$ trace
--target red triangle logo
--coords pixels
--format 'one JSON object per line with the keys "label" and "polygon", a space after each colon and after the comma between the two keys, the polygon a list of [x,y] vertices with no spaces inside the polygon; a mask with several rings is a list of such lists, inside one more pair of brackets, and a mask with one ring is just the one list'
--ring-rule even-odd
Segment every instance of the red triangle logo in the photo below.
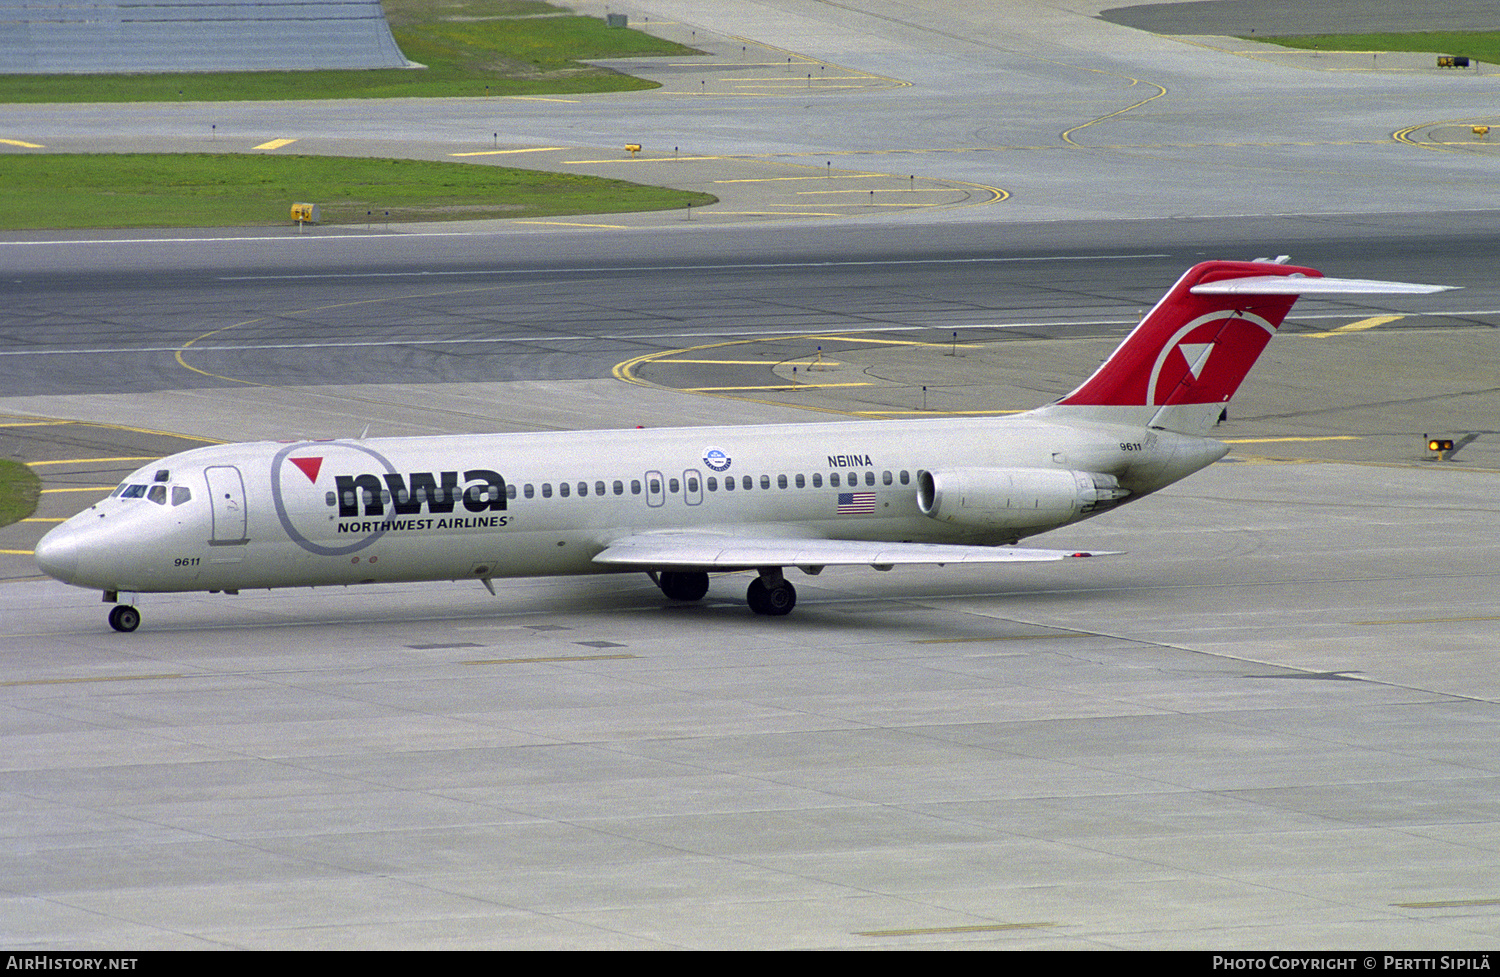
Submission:
{"label": "red triangle logo", "polygon": [[288,459],[308,477],[311,482],[316,483],[323,459],[319,457],[299,457]]}

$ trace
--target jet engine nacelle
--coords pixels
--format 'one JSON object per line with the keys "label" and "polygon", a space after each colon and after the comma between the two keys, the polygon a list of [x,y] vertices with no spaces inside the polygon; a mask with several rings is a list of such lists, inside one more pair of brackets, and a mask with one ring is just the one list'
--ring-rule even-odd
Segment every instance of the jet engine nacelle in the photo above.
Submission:
{"label": "jet engine nacelle", "polygon": [[1129,494],[1112,475],[1070,470],[1013,468],[1005,469],[965,468],[938,472],[922,471],[918,473],[918,507],[923,514],[940,521],[985,528],[1030,528],[1062,524],[1071,518],[1105,508]]}

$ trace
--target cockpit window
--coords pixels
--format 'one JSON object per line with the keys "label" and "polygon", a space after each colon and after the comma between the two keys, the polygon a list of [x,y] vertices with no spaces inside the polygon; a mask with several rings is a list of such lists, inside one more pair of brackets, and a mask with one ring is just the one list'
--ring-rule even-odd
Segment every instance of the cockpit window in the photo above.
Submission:
{"label": "cockpit window", "polygon": [[147,498],[152,502],[159,505],[165,505],[167,498],[167,487],[162,484],[155,484],[149,487],[147,494]]}
{"label": "cockpit window", "polygon": [[120,494],[120,498],[141,498],[146,496],[147,485],[139,484],[125,486],[124,489]]}
{"label": "cockpit window", "polygon": [[191,490],[187,487],[183,486],[173,486],[171,504],[175,507],[183,504],[191,500],[192,496]]}

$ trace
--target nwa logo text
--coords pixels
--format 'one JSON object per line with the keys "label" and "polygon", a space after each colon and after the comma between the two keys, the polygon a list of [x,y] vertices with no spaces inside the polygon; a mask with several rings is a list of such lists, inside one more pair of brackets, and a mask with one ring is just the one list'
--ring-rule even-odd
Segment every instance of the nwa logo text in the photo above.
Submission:
{"label": "nwa logo text", "polygon": [[492,470],[474,469],[462,473],[462,484],[457,471],[435,473],[417,472],[404,476],[396,473],[336,476],[339,517],[385,516],[387,499],[394,514],[407,515],[422,513],[452,513],[460,501],[465,510],[472,513],[505,511],[507,507],[506,486],[502,477]]}

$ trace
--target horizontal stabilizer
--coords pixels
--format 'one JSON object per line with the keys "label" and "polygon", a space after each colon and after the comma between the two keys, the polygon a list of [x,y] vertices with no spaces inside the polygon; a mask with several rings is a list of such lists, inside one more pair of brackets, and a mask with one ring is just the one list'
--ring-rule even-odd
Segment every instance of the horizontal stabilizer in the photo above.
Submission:
{"label": "horizontal stabilizer", "polygon": [[707,532],[666,532],[637,534],[615,540],[592,559],[595,563],[644,569],[674,568],[719,569],[741,569],[771,566],[818,566],[1030,562],[1044,562],[1072,558],[1118,554],[1098,552],[1077,552],[1005,546],[988,546],[740,536]]}
{"label": "horizontal stabilizer", "polygon": [[1357,294],[1430,294],[1450,290],[1455,287],[1389,281],[1316,277],[1305,277],[1297,275],[1271,275],[1218,280],[1194,286],[1189,290],[1196,295],[1314,295]]}

